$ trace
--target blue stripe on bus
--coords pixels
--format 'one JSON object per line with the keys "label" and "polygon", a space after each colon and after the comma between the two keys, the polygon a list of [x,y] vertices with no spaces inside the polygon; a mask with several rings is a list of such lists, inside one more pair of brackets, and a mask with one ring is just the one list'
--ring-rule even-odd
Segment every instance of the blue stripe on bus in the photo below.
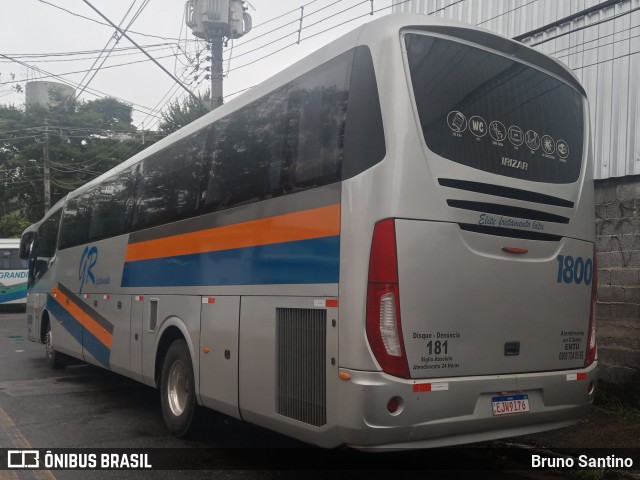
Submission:
{"label": "blue stripe on bus", "polygon": [[[63,306],[59,304],[55,298],[48,294],[47,303],[47,309],[72,336],[81,346],[82,344],[82,333],[83,327]],[[49,320],[53,322],[54,318]]]}
{"label": "blue stripe on bus", "polygon": [[243,248],[127,262],[124,267],[121,287],[172,286],[266,285],[271,284],[310,284],[337,283],[339,274],[339,235],[320,238]]}
{"label": "blue stripe on bus", "polygon": [[0,304],[7,302],[18,300],[27,298],[26,297],[26,288],[22,289],[3,294],[0,294]]}
{"label": "blue stripe on bus", "polygon": [[111,351],[92,334],[85,328],[83,328],[83,346],[96,360],[102,364],[107,368],[110,368],[110,355]]}
{"label": "blue stripe on bus", "polygon": [[58,320],[62,320],[62,325],[72,336],[77,342],[81,345],[99,362],[107,368],[110,368],[110,350],[105,346],[79,322],[61,305],[57,301],[52,295],[48,295],[47,308],[50,313]]}

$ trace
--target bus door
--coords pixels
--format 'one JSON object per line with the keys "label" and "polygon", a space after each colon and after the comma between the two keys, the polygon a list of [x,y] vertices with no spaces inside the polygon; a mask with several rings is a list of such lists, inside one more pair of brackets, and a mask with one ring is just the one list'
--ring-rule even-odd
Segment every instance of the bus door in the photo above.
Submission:
{"label": "bus door", "polygon": [[41,326],[41,318],[40,318],[42,309],[41,300],[42,294],[30,292],[27,296],[26,315],[27,313],[27,327],[28,329],[27,334],[28,340],[40,343],[42,339],[40,338]]}
{"label": "bus door", "polygon": [[85,321],[82,340],[83,350],[83,356],[86,361],[102,366],[121,374],[128,374],[131,370],[131,348],[130,344],[131,318],[131,297],[127,295],[92,294],[82,296],[82,300],[86,306],[84,313],[88,317]]}
{"label": "bus door", "polygon": [[[41,321],[40,319],[42,303],[40,298],[40,294],[32,291],[28,291],[27,296],[26,310],[27,318],[27,325],[28,329],[27,336],[30,341],[41,342],[42,340],[40,336],[41,328]],[[37,243],[35,233],[32,232],[21,237],[20,252],[21,258],[29,259],[28,276],[28,290],[31,290],[35,281],[35,262],[37,255]]]}
{"label": "bus door", "polygon": [[206,406],[233,417],[240,418],[238,406],[238,380],[240,296],[203,296],[200,322],[200,392],[202,404]]}
{"label": "bus door", "polygon": [[130,309],[130,357],[131,377],[136,380],[142,382],[142,329],[144,314],[144,300],[143,296],[132,296],[130,302],[131,302]]}

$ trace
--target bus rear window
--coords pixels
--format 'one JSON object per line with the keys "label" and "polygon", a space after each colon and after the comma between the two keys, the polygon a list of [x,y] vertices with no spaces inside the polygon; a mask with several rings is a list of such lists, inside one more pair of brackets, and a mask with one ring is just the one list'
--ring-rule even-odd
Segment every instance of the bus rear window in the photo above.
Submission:
{"label": "bus rear window", "polygon": [[426,145],[433,152],[452,161],[488,172],[531,181],[562,184],[575,182],[579,177],[583,152],[583,103],[581,95],[565,83],[537,69],[483,49],[452,41],[420,34],[407,33],[405,37],[409,67],[416,105]]}

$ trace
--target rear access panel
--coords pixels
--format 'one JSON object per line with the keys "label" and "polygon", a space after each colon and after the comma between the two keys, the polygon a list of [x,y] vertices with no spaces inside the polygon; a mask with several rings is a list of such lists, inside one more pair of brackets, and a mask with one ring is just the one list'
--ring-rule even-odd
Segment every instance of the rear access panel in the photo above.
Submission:
{"label": "rear access panel", "polygon": [[[538,241],[512,238],[462,231],[456,223],[403,220],[396,220],[402,333],[411,376],[417,378],[520,373],[578,368],[583,367],[587,346],[591,285],[593,277],[593,243],[567,238],[556,241]],[[506,253],[504,247],[518,249],[519,253]]]}

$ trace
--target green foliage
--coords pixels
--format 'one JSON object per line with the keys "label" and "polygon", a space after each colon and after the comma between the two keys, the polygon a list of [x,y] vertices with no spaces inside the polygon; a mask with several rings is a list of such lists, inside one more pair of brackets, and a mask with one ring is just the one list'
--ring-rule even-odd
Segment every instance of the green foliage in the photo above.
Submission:
{"label": "green foliage", "polygon": [[199,101],[190,96],[180,102],[180,100],[170,103],[166,110],[162,114],[162,121],[159,123],[158,130],[162,135],[167,135],[176,131],[209,112],[210,98],[210,91],[206,91],[204,95],[199,95]]}
{"label": "green foliage", "polygon": [[571,478],[578,480],[602,480],[606,477],[603,471],[599,469],[588,470],[582,469],[577,470],[570,470],[568,473]]}
{"label": "green foliage", "polygon": [[595,393],[594,404],[598,407],[614,415],[636,417],[640,416],[640,387],[632,383],[621,385],[608,384],[600,382]]}
{"label": "green foliage", "polygon": [[71,97],[65,97],[54,91],[50,91],[50,106],[32,106],[21,108],[11,105],[0,105],[0,217],[13,216],[17,222],[5,221],[7,228],[13,231],[25,223],[30,224],[41,218],[44,212],[43,162],[45,141],[48,136],[51,171],[51,204],[54,204],[68,193],[132,156],[150,144],[148,134],[142,144],[142,132],[138,132],[132,122],[132,107],[112,98],[107,98],[86,102],[78,102]]}
{"label": "green foliage", "polygon": [[11,214],[8,214],[0,217],[0,238],[16,238],[20,237],[23,231],[29,226],[30,222],[27,220]]}

